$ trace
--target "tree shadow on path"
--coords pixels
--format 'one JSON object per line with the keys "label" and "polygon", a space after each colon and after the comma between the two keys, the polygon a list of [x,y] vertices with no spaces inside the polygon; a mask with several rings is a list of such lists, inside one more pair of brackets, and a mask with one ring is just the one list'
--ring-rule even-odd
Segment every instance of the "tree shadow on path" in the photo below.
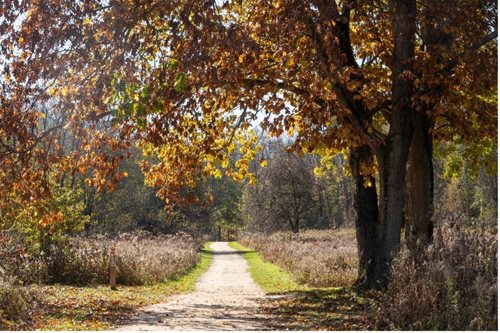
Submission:
{"label": "tree shadow on path", "polygon": [[304,291],[294,291],[281,295],[270,295],[268,299],[262,306],[265,312],[272,315],[277,319],[273,321],[274,329],[279,330],[373,330],[378,329],[376,315],[377,307],[376,294],[355,289],[356,288],[323,288],[321,289],[311,289]]}

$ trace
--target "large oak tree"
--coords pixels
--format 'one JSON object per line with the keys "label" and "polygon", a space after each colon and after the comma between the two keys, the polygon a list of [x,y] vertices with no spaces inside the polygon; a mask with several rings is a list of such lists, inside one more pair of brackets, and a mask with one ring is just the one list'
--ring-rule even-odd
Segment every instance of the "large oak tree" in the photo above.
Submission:
{"label": "large oak tree", "polygon": [[[197,178],[205,174],[219,176],[224,173],[237,179],[249,177],[248,166],[258,149],[251,125],[259,120],[263,128],[273,135],[288,133],[295,136],[295,150],[330,154],[341,152],[348,154],[355,187],[356,226],[360,259],[359,281],[370,288],[383,285],[387,280],[392,259],[399,247],[407,197],[408,241],[431,239],[432,231],[432,138],[448,140],[458,135],[470,142],[483,143],[496,134],[496,66],[496,1],[400,1],[264,0],[232,1],[197,0],[145,1],[134,0],[40,1],[11,1],[1,4],[0,19],[3,74],[0,113],[0,142],[6,147],[1,166],[17,164],[13,158],[27,159],[26,170],[48,168],[43,149],[36,155],[25,153],[42,141],[41,136],[33,137],[32,131],[40,117],[31,101],[50,100],[55,109],[67,116],[67,128],[72,130],[84,152],[53,154],[51,162],[75,172],[86,171],[90,164],[95,170],[88,183],[101,186],[111,177],[118,156],[103,152],[124,149],[133,138],[149,153],[157,154],[162,162],[143,166],[149,183],[160,188],[158,194],[169,203],[176,204],[181,198],[195,200],[184,187],[194,187]],[[21,184],[24,177],[9,176],[2,171],[2,181]],[[235,153],[240,157],[236,162],[229,157]],[[406,177],[408,155],[410,176]]]}

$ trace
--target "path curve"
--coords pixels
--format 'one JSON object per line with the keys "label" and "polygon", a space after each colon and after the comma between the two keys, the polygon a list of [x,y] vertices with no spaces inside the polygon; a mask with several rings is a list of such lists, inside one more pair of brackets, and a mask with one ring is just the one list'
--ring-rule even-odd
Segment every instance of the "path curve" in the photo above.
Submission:
{"label": "path curve", "polygon": [[142,309],[138,315],[132,318],[125,325],[118,327],[118,330],[138,331],[143,330],[267,330],[266,318],[259,310],[259,303],[264,299],[265,294],[253,280],[249,274],[246,260],[236,251],[228,246],[227,242],[215,242],[210,245],[213,253],[211,266],[196,283],[196,291],[191,293],[172,296],[169,302],[153,305]]}

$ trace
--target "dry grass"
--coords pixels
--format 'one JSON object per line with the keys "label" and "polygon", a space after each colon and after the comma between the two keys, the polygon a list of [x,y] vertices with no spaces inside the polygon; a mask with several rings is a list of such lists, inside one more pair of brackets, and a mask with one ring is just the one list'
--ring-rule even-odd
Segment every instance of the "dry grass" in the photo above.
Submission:
{"label": "dry grass", "polygon": [[449,228],[436,230],[434,243],[426,248],[421,247],[418,255],[402,249],[393,266],[393,278],[387,290],[383,292],[364,293],[351,288],[331,289],[326,286],[349,286],[356,278],[356,250],[353,230],[324,231],[306,231],[299,235],[285,233],[244,235],[240,242],[246,246],[255,249],[267,260],[289,271],[297,281],[318,289],[310,289],[291,298],[268,303],[266,309],[284,319],[277,325],[278,329],[306,330],[314,329],[342,330],[363,329],[419,330],[496,330],[498,326],[497,255],[497,230],[482,228]]}
{"label": "dry grass", "polygon": [[331,287],[350,286],[355,282],[357,275],[357,250],[354,229],[339,229],[335,230],[309,230],[296,234],[285,232],[278,232],[273,234],[253,233],[244,235],[239,241],[242,245],[256,250],[267,260],[287,270],[298,283],[307,285],[311,287]]}
{"label": "dry grass", "polygon": [[11,282],[0,282],[0,330],[98,330],[109,329],[122,320],[131,316],[139,307],[166,301],[173,294],[179,293],[194,289],[196,281],[211,264],[211,254],[206,243],[205,250],[201,252],[201,259],[195,267],[181,277],[159,283],[155,283],[138,286],[118,286],[117,290],[111,290],[107,285],[78,286],[60,285],[36,285],[22,286],[16,285]]}
{"label": "dry grass", "polygon": [[117,267],[117,283],[127,285],[142,285],[148,283],[154,283],[178,277],[187,271],[199,261],[199,245],[187,234],[166,235],[154,236],[143,231],[121,235],[116,238],[110,238],[103,236],[97,236],[93,238],[72,237],[51,245],[50,253],[38,254],[30,254],[21,241],[11,238],[5,241],[0,248],[0,267],[18,282],[22,284],[41,283],[60,283],[76,285],[101,284],[108,282],[109,263],[112,251],[114,247]]}
{"label": "dry grass", "polygon": [[[86,309],[86,318],[101,318],[100,322],[112,320],[115,315],[111,313],[109,318],[97,315],[107,312],[106,308],[114,308],[123,303],[125,307],[118,312],[130,313],[138,303],[125,300],[121,302],[114,302],[111,294],[102,293],[99,287],[72,289],[69,285],[79,286],[105,284],[109,281],[109,265],[112,249],[115,248],[117,269],[117,282],[119,286],[147,285],[145,292],[154,292],[154,286],[165,281],[171,281],[185,274],[198,263],[200,258],[199,245],[187,234],[155,236],[140,232],[131,234],[123,234],[114,239],[101,236],[93,238],[71,237],[53,244],[50,248],[50,253],[31,253],[21,238],[6,233],[0,234],[0,328],[19,329],[38,327],[39,323],[34,322],[35,312],[40,313],[40,309],[58,309],[62,312],[53,319],[55,323],[67,313],[78,316],[79,310],[74,306]],[[46,300],[52,293],[57,299],[57,293],[65,294],[65,290],[69,291],[63,299],[72,299],[76,297],[77,301],[69,302],[59,300],[52,305]],[[92,291],[87,296],[89,303],[84,299],[79,299],[78,295],[70,296],[71,292],[84,293],[88,290]],[[133,300],[141,300],[143,297],[133,289],[128,289]],[[34,287],[33,284],[53,284],[62,283],[69,286],[48,286]],[[161,294],[170,295],[174,290],[169,285]],[[105,306],[100,307],[100,296],[107,300]],[[95,298],[90,297],[92,292],[97,293]],[[92,326],[90,321],[89,327],[99,328],[101,326]]]}
{"label": "dry grass", "polygon": [[437,236],[432,245],[425,249],[416,258],[408,251],[402,251],[393,266],[393,279],[383,298],[382,317],[391,329],[434,330],[496,330],[498,317],[497,310],[497,231],[477,228],[465,228],[457,229],[447,228],[436,232]]}
{"label": "dry grass", "polygon": [[189,235],[184,234],[153,236],[146,233],[134,233],[132,234],[123,234],[115,239],[107,239],[103,237],[92,239],[79,238],[72,239],[69,247],[54,255],[61,268],[53,270],[60,276],[55,282],[77,284],[106,283],[108,278],[108,268],[111,249],[115,248],[115,254],[117,269],[117,283],[127,285],[142,285],[148,283],[154,283],[178,277],[195,265],[199,259],[198,246]]}

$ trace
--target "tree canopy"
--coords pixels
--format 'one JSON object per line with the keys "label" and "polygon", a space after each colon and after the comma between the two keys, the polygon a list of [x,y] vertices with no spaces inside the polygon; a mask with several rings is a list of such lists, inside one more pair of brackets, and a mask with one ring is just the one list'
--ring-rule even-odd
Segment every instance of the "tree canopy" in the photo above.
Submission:
{"label": "tree canopy", "polygon": [[[87,185],[110,189],[124,174],[116,172],[117,166],[131,144],[138,144],[148,154],[158,155],[159,162],[142,164],[148,184],[158,188],[158,195],[171,205],[199,200],[189,188],[194,188],[199,177],[207,175],[254,179],[248,167],[259,148],[253,126],[256,122],[273,137],[286,133],[295,139],[293,148],[299,152],[319,152],[326,156],[341,153],[350,155],[352,176],[357,179],[358,207],[364,206],[365,212],[358,211],[358,230],[366,228],[382,254],[377,263],[381,269],[373,283],[383,278],[398,246],[404,215],[405,170],[414,131],[424,138],[442,140],[459,139],[491,151],[497,129],[496,68],[497,4],[493,1],[439,1],[435,0],[373,1],[277,0],[220,1],[210,0],[182,1],[99,0],[73,1],[9,1],[0,4],[2,86],[0,96],[0,172],[2,205],[30,201],[50,194],[50,179],[61,177],[60,171],[85,175]],[[378,204],[374,176],[378,173],[380,197]],[[361,241],[360,253],[372,252]],[[63,142],[67,136],[74,139],[73,147]],[[371,210],[366,208],[366,198],[372,198]]]}

